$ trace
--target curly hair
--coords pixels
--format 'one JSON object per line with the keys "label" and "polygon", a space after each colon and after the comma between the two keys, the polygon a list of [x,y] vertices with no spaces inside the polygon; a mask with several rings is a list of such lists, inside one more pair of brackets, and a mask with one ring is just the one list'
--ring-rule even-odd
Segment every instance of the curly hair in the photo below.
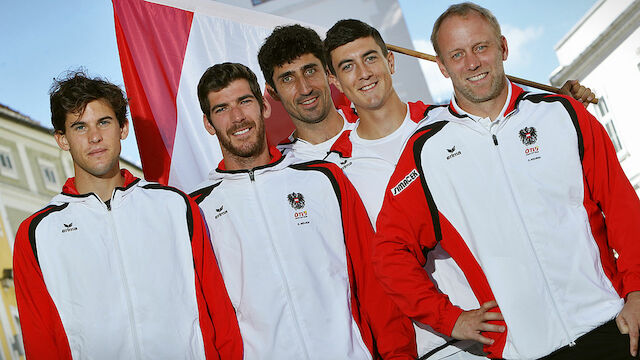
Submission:
{"label": "curly hair", "polygon": [[382,51],[382,55],[386,57],[388,53],[387,47],[379,32],[373,27],[359,20],[353,19],[344,19],[337,22],[328,30],[324,41],[324,45],[328,62],[329,69],[334,76],[336,73],[332,63],[330,53],[337,48],[361,38],[372,37],[381,50]]}
{"label": "curly hair", "polygon": [[327,65],[322,41],[317,33],[312,29],[296,24],[295,25],[279,26],[275,28],[272,34],[267,37],[258,54],[258,61],[266,81],[275,91],[275,83],[273,79],[274,69],[276,67],[292,61],[301,56],[310,53],[319,59],[324,69]]}
{"label": "curly hair", "polygon": [[50,96],[51,121],[55,131],[65,133],[65,122],[67,114],[78,114],[82,115],[88,103],[95,100],[104,100],[109,104],[114,112],[121,128],[127,121],[127,108],[128,102],[121,88],[107,81],[97,77],[93,78],[88,77],[84,71],[79,70],[69,72],[61,78],[55,79],[49,92]]}
{"label": "curly hair", "polygon": [[200,105],[202,111],[210,122],[210,103],[208,98],[209,92],[216,92],[225,88],[232,82],[239,79],[245,79],[249,84],[250,89],[253,95],[259,103],[261,109],[264,109],[264,99],[255,74],[251,69],[244,65],[239,63],[234,63],[226,62],[224,63],[216,64],[208,68],[202,75],[197,87],[197,92]]}

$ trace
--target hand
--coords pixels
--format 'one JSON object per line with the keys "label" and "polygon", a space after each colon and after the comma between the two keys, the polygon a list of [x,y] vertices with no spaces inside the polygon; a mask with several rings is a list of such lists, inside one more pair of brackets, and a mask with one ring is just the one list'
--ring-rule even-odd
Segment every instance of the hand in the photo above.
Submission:
{"label": "hand", "polygon": [[452,331],[452,337],[461,340],[474,340],[486,345],[491,345],[495,341],[480,334],[485,331],[501,333],[505,331],[505,326],[490,324],[487,321],[500,320],[504,320],[502,314],[499,312],[489,312],[489,310],[497,306],[497,302],[494,300],[484,303],[479,309],[468,311],[463,311],[457,320]]}
{"label": "hand", "polygon": [[564,95],[570,96],[582,103],[586,108],[596,96],[591,90],[591,89],[583,86],[576,80],[569,80],[560,88],[560,93]]}
{"label": "hand", "polygon": [[630,340],[630,352],[631,356],[636,357],[638,350],[638,344],[640,321],[640,291],[636,291],[628,294],[624,307],[618,315],[615,320],[619,330],[620,330],[621,334],[629,334]]}

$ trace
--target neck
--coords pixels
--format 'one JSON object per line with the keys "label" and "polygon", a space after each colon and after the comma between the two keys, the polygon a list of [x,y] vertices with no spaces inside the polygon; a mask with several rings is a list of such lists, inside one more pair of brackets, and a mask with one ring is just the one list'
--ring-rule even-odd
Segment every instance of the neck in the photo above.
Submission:
{"label": "neck", "polygon": [[110,200],[113,192],[116,187],[124,187],[124,177],[120,172],[120,170],[117,166],[106,175],[100,177],[94,176],[84,171],[78,171],[77,166],[76,167],[74,184],[79,194],[95,193],[103,201]]}
{"label": "neck", "polygon": [[495,98],[481,102],[473,102],[468,100],[456,92],[456,101],[459,107],[469,114],[482,117],[489,117],[491,121],[494,121],[500,114],[507,100],[509,84],[505,77],[504,85],[499,94]]}
{"label": "neck", "polygon": [[388,100],[379,109],[361,109],[356,106],[356,110],[360,118],[360,122],[357,129],[357,133],[361,138],[371,140],[382,138],[392,133],[402,125],[407,112],[407,105],[401,101],[396,92],[393,91]]}
{"label": "neck", "polygon": [[222,151],[223,155],[224,163],[226,170],[246,170],[261,166],[268,164],[271,160],[271,155],[269,152],[268,146],[265,143],[264,149],[258,154],[253,156],[247,157],[243,157],[232,154],[223,148]]}
{"label": "neck", "polygon": [[303,140],[315,145],[323,142],[336,136],[342,129],[345,121],[333,106],[327,117],[322,121],[315,123],[308,123],[292,118],[292,120],[296,128],[295,137]]}

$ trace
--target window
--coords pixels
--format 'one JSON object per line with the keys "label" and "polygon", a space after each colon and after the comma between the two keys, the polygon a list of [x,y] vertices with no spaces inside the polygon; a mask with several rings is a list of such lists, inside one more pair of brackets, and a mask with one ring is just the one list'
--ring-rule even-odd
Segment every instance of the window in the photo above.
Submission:
{"label": "window", "polygon": [[595,112],[598,119],[604,126],[611,140],[618,155],[619,160],[622,161],[629,155],[624,146],[621,140],[618,135],[612,114],[609,109],[605,97],[600,97],[595,107]]}
{"label": "window", "polygon": [[10,177],[17,179],[18,175],[15,163],[13,159],[11,149],[4,147],[0,147],[0,175]]}
{"label": "window", "polygon": [[40,165],[41,173],[42,177],[45,188],[56,192],[60,190],[60,185],[58,181],[59,178],[57,174],[56,168],[54,164],[46,160],[38,159],[39,167]]}

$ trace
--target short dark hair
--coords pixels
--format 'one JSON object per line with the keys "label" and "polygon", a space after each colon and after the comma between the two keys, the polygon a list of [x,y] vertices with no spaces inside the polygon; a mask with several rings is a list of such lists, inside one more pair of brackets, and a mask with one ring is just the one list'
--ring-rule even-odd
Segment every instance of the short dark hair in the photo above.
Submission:
{"label": "short dark hair", "polygon": [[487,9],[471,2],[462,3],[451,5],[445,12],[440,15],[434,24],[431,36],[431,41],[437,55],[440,56],[440,50],[437,39],[442,22],[449,17],[456,16],[466,17],[469,13],[474,12],[483,17],[490,25],[493,28],[497,38],[502,36],[500,25],[495,16]]}
{"label": "short dark hair", "polygon": [[276,27],[271,34],[267,37],[258,54],[258,61],[266,81],[274,90],[276,90],[273,78],[274,68],[290,62],[303,55],[310,53],[320,60],[323,68],[326,68],[327,62],[325,56],[322,40],[314,30],[297,24],[292,25],[282,26]]}
{"label": "short dark hair", "polygon": [[234,63],[227,62],[216,64],[208,68],[203,74],[198,84],[197,91],[200,106],[202,111],[210,122],[210,104],[208,98],[210,92],[216,92],[226,88],[232,82],[239,79],[245,79],[249,84],[252,93],[257,100],[262,110],[264,103],[264,99],[256,76],[251,69],[244,65],[239,63]]}
{"label": "short dark hair", "polygon": [[120,126],[123,127],[127,122],[127,108],[128,102],[121,88],[109,82],[98,77],[92,78],[88,77],[83,70],[69,72],[61,78],[55,79],[49,92],[50,98],[51,121],[55,131],[65,133],[65,122],[67,114],[82,114],[89,102],[96,100],[104,100],[110,105],[115,114]]}
{"label": "short dark hair", "polygon": [[331,61],[331,52],[336,48],[361,38],[372,37],[380,48],[384,56],[387,56],[388,50],[386,45],[379,32],[373,27],[359,20],[353,19],[344,19],[337,22],[328,30],[324,41],[324,45],[329,68],[332,74],[336,74]]}

